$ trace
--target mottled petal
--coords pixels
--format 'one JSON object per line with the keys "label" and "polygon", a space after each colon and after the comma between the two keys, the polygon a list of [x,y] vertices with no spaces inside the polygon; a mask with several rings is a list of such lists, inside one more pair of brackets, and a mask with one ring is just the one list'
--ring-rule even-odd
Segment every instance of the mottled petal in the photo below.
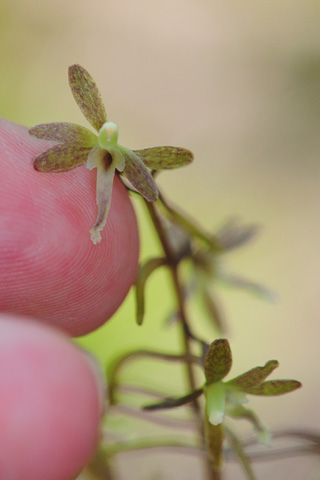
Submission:
{"label": "mottled petal", "polygon": [[83,146],[84,147],[94,147],[97,143],[97,136],[89,130],[84,127],[71,123],[64,123],[54,123],[40,124],[33,127],[29,129],[29,134],[38,138],[41,139],[66,143],[71,143]]}
{"label": "mottled petal", "polygon": [[98,214],[94,225],[90,231],[91,235],[91,239],[94,244],[101,242],[101,235],[100,233],[106,223],[109,210],[111,204],[113,183],[114,177],[115,169],[112,163],[112,158],[109,153],[96,147],[90,151],[87,163],[87,168],[90,169],[97,168],[96,198],[96,202],[98,206]]}
{"label": "mottled petal", "polygon": [[276,360],[270,360],[262,367],[256,367],[237,377],[226,383],[229,385],[235,387],[242,391],[247,392],[247,389],[258,384],[262,382],[279,366],[279,362]]}
{"label": "mottled petal", "polygon": [[140,158],[132,151],[118,145],[119,148],[121,148],[121,153],[124,155],[126,164],[123,173],[126,176],[133,186],[146,200],[151,202],[156,200],[158,197],[158,189],[156,184],[151,174],[145,166]]}
{"label": "mottled petal", "polygon": [[246,393],[254,395],[271,396],[275,396],[284,394],[295,390],[301,387],[302,385],[301,383],[295,380],[270,380],[272,381],[267,381],[257,385],[251,387],[246,389]]}
{"label": "mottled petal", "polygon": [[98,131],[107,120],[106,111],[99,91],[93,79],[86,69],[77,64],[76,64],[69,67],[69,83],[76,102],[84,115],[91,125]]}
{"label": "mottled petal", "polygon": [[205,374],[207,380],[207,384],[209,384],[220,381],[227,375],[231,368],[232,364],[232,359],[231,350],[227,339],[216,339],[210,346],[205,356],[204,364]]}
{"label": "mottled petal", "polygon": [[81,146],[69,143],[70,144],[58,144],[36,157],[33,162],[35,170],[42,172],[55,173],[64,172],[69,171],[86,163],[87,158],[91,148]]}
{"label": "mottled petal", "polygon": [[140,158],[145,164],[148,168],[157,170],[170,169],[181,167],[187,165],[192,162],[193,158],[192,152],[186,149],[177,147],[167,146],[159,146],[161,147],[156,147],[139,150],[134,151]]}

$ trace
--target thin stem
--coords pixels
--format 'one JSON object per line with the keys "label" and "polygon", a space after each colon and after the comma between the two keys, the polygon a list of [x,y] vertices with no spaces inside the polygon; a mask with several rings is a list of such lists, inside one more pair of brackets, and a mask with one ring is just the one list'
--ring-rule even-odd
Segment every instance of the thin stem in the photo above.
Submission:
{"label": "thin stem", "polygon": [[[315,444],[315,446],[318,446],[320,452],[320,433],[312,431],[304,430],[286,429],[272,432],[272,439],[283,438],[297,438],[305,440]],[[255,437],[247,440],[243,441],[243,446],[249,446],[257,444],[257,440]]]}
{"label": "thin stem", "polygon": [[138,394],[139,395],[154,397],[158,399],[162,399],[166,398],[166,395],[162,392],[161,392],[151,389],[129,384],[123,384],[119,385],[118,390],[121,392]]}
{"label": "thin stem", "polygon": [[[160,219],[153,204],[148,202],[145,202],[158,235],[166,257],[172,278],[177,298],[178,303],[179,317],[181,321],[183,329],[183,335],[184,349],[187,356],[191,355],[190,341],[190,337],[188,323],[186,319],[186,314],[184,305],[183,292],[179,281],[175,256],[170,247],[167,238],[167,236]],[[187,370],[190,388],[193,391],[196,387],[192,365],[189,359],[186,359]],[[199,409],[195,406],[199,403],[197,401],[192,403],[197,411]]]}
{"label": "thin stem", "polygon": [[86,473],[90,475],[90,478],[93,478],[95,480],[115,480],[115,478],[109,464],[110,458],[107,453],[104,449],[100,448],[96,454],[93,460],[87,465],[86,469]]}
{"label": "thin stem", "polygon": [[135,440],[130,442],[115,444],[108,448],[107,452],[109,456],[116,454],[145,450],[145,451],[157,449],[164,449],[170,453],[183,453],[189,455],[202,456],[206,455],[205,450],[200,447],[186,443],[182,440],[173,440],[172,438],[163,440],[158,438],[154,441],[149,438],[145,440]]}
{"label": "thin stem", "polygon": [[124,414],[130,416],[162,426],[171,428],[173,427],[183,429],[193,430],[197,427],[197,423],[192,420],[188,420],[170,417],[161,416],[150,412],[128,406],[122,405],[116,405],[113,409],[113,414]]}
{"label": "thin stem", "polygon": [[241,442],[235,434],[229,429],[225,427],[225,431],[228,437],[230,445],[236,455],[237,455],[241,465],[248,479],[252,480],[256,480],[256,477],[252,469],[251,465],[251,461],[249,457],[244,450]]}
{"label": "thin stem", "polygon": [[111,404],[115,403],[115,392],[117,385],[117,379],[119,372],[126,363],[133,360],[146,357],[176,362],[182,361],[183,362],[189,361],[192,363],[201,364],[201,359],[194,355],[187,353],[184,355],[177,355],[159,352],[155,352],[150,350],[138,350],[125,355],[116,361],[113,367],[110,371],[108,375],[109,391],[109,399]]}
{"label": "thin stem", "polygon": [[[182,327],[182,337],[184,349],[186,357],[186,370],[190,391],[196,390],[196,382],[193,368],[193,364],[190,358],[191,354],[191,346],[192,336],[190,333],[189,324],[185,307],[184,298],[183,286],[180,280],[178,270],[178,266],[175,255],[170,246],[165,229],[159,216],[154,203],[144,202],[148,210],[165,254],[173,283],[177,301],[179,317]],[[194,399],[191,404],[195,415],[198,421],[198,428],[203,447],[205,448],[205,435],[203,426],[201,410],[198,399]],[[212,468],[208,457],[206,462],[207,478],[209,480],[221,480],[220,472],[215,472]]]}
{"label": "thin stem", "polygon": [[[276,448],[275,447],[271,450],[267,451],[258,451],[248,452],[248,455],[252,461],[263,461],[272,460],[275,458],[283,459],[299,455],[320,455],[320,435],[317,433],[312,431],[292,430],[282,430],[280,431],[272,432],[272,437],[273,441],[284,438],[291,438],[296,440],[305,441],[305,444]],[[251,438],[242,442],[242,446],[245,447],[256,446],[257,442],[256,438]]]}

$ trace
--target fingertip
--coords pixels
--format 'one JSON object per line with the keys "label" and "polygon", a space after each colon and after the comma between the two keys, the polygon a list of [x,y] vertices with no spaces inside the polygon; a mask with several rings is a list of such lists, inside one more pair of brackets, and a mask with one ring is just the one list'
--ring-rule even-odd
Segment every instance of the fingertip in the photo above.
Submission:
{"label": "fingertip", "polygon": [[51,143],[30,137],[26,128],[1,119],[0,126],[0,136],[2,140],[0,162],[6,181],[0,184],[0,260],[2,267],[0,274],[0,310],[33,316],[63,329],[74,336],[82,335],[95,329],[111,317],[123,301],[135,279],[138,266],[139,239],[136,218],[126,190],[119,179],[115,178],[111,205],[107,225],[102,234],[102,241],[96,245],[92,244],[89,233],[96,217],[95,188],[95,172],[90,172],[83,166],[67,173],[47,174],[36,172],[32,164],[33,157],[47,148]]}
{"label": "fingertip", "polygon": [[96,377],[87,361],[77,346],[71,343],[66,336],[50,327],[41,324],[29,318],[0,314],[0,396],[1,400],[0,419],[0,466],[1,478],[13,480],[67,480],[71,478],[83,468],[94,452],[99,436],[99,429],[101,413],[101,404]]}

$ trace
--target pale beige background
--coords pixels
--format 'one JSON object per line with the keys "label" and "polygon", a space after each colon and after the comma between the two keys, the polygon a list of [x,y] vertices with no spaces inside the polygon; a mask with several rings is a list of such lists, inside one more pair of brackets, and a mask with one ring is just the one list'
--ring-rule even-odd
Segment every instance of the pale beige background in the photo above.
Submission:
{"label": "pale beige background", "polygon": [[[264,226],[261,236],[252,246],[230,256],[229,265],[238,272],[265,283],[278,292],[279,302],[271,306],[245,294],[231,291],[218,291],[232,327],[231,340],[235,363],[233,370],[235,374],[273,358],[280,360],[278,378],[293,377],[302,381],[305,388],[286,397],[268,400],[258,399],[252,403],[270,427],[286,426],[320,428],[319,398],[320,266],[320,4],[311,0],[246,1],[188,0],[54,0],[3,0],[0,4],[0,115],[12,121],[28,125],[50,121],[84,121],[69,91],[66,74],[68,65],[79,62],[94,76],[104,97],[110,119],[120,124],[120,142],[129,147],[136,148],[165,144],[184,146],[195,152],[195,163],[182,171],[163,174],[159,181],[169,195],[210,229],[220,224],[224,218],[236,214],[247,222],[258,222]],[[154,295],[155,312],[141,330],[134,325],[132,297],[122,308],[117,318],[100,331],[84,341],[104,361],[121,347],[151,344],[160,347],[167,335],[161,327],[161,316],[169,310],[156,295],[159,290],[157,282],[166,283],[160,276],[151,281],[150,296]],[[166,456],[156,455],[152,460],[152,468],[145,458],[126,458],[121,470],[137,473],[134,478],[202,479],[197,462],[191,459],[170,457],[170,470]],[[319,462],[296,460],[286,464],[292,479],[319,478]],[[259,465],[260,479],[287,479],[280,464]],[[155,247],[143,219],[143,255],[148,256]],[[238,469],[227,468],[227,478],[242,478]],[[164,467],[167,476],[157,476],[158,466]]]}

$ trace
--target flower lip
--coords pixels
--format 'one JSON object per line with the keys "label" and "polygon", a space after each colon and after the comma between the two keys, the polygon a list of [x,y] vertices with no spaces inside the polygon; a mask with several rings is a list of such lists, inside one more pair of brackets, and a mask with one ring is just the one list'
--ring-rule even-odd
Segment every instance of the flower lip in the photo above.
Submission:
{"label": "flower lip", "polygon": [[119,131],[118,125],[113,122],[109,121],[105,122],[99,131],[98,142],[100,148],[107,149],[110,147],[116,146],[117,144],[118,139]]}
{"label": "flower lip", "polygon": [[206,386],[205,390],[206,400],[206,408],[209,421],[213,425],[217,425],[223,422],[224,417],[225,413],[226,395],[226,388],[222,382],[217,382]]}

